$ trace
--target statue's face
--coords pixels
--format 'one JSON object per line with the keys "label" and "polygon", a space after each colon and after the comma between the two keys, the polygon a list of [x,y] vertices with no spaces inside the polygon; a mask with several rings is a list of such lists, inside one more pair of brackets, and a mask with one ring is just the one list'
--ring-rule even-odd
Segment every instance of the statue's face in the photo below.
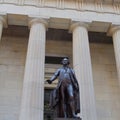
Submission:
{"label": "statue's face", "polygon": [[69,64],[69,60],[65,58],[62,60],[62,64],[64,65],[68,65]]}

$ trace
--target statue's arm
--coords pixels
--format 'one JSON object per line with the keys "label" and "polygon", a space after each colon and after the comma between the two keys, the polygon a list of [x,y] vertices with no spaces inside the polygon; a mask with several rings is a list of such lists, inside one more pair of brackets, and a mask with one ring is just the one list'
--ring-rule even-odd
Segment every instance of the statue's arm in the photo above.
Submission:
{"label": "statue's arm", "polygon": [[73,69],[71,69],[73,76],[75,84],[76,89],[79,89],[79,85],[76,77],[75,72]]}
{"label": "statue's arm", "polygon": [[59,77],[60,70],[59,68],[49,80],[46,81],[50,84],[56,79],[57,79],[58,75]]}
{"label": "statue's arm", "polygon": [[76,74],[75,76],[75,71],[72,69],[71,69],[73,76],[75,80],[76,81],[77,81]]}

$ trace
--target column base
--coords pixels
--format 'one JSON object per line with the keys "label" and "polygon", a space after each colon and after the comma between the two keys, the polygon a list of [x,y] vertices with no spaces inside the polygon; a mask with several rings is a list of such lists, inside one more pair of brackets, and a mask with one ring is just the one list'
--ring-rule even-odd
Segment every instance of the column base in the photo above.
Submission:
{"label": "column base", "polygon": [[54,120],[83,120],[80,118],[54,118]]}

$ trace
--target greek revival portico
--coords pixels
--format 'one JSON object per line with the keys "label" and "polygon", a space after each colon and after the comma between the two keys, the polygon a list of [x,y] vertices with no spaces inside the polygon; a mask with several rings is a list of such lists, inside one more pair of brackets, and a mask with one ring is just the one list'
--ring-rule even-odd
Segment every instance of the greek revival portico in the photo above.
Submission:
{"label": "greek revival portico", "polygon": [[[43,112],[44,98],[43,100],[44,94],[44,69],[45,49],[45,41],[46,41],[45,37],[46,27],[48,23],[48,20],[43,19],[39,18],[33,18],[30,22],[30,27],[31,25],[30,31],[30,35],[29,39],[27,56],[26,61],[24,77],[23,90],[21,107],[20,114],[20,120],[34,120],[42,120],[43,118]],[[80,85],[81,107],[81,115],[84,120],[87,120],[88,118],[92,120],[96,120],[96,111],[94,93],[93,82],[91,64],[89,47],[88,38],[87,23],[86,23],[74,22],[76,23],[71,23],[70,29],[73,33],[73,60],[77,77],[78,77],[78,81]]]}
{"label": "greek revival portico", "polygon": [[[37,18],[31,17],[33,18],[29,18],[29,23],[30,31],[28,47],[26,61],[24,77],[23,90],[21,107],[19,120],[43,120],[43,116],[44,94],[44,72],[45,54],[45,50],[46,32],[49,22],[50,18],[44,19],[46,18]],[[81,116],[83,120],[97,120],[96,113],[96,109],[94,92],[93,81],[91,64],[91,60],[89,48],[89,44],[88,31],[89,27],[91,24],[90,22],[76,21],[72,21],[69,27],[69,31],[72,32],[73,36],[73,63],[75,67],[74,67],[78,81],[80,86],[80,90],[81,110]],[[119,68],[119,57],[118,53],[119,49],[119,39],[118,41],[119,35],[119,26],[116,26],[111,28],[110,30],[115,30],[113,31],[112,31],[116,58],[118,73],[118,77],[120,73]],[[3,25],[3,21],[4,17],[1,16],[0,29],[1,27],[1,35],[2,33]]]}
{"label": "greek revival portico", "polygon": [[111,6],[112,0],[107,5],[108,9],[105,8],[106,4],[101,0],[101,2],[96,0],[94,4],[92,0],[91,0],[92,4],[86,4],[86,2],[77,0],[71,2],[75,5],[66,4],[70,2],[60,0],[53,2],[54,4],[49,3],[53,3],[49,1],[42,0],[38,2],[35,1],[30,4],[29,1],[22,0],[18,0],[16,3],[12,2],[6,4],[7,2],[0,0],[1,5],[0,8],[1,11],[0,16],[0,39],[1,39],[3,27],[7,27],[7,25],[21,25],[30,27],[29,41],[28,45],[26,61],[24,75],[23,89],[21,101],[21,105],[19,117],[19,120],[44,120],[43,114],[44,110],[43,108],[44,102],[44,78],[45,56],[46,30],[49,28],[62,29],[66,29],[72,33],[73,39],[72,37],[73,51],[73,63],[75,71],[80,87],[81,115],[82,120],[97,120],[96,108],[93,81],[91,62],[91,57],[89,47],[89,42],[88,31],[105,32],[113,37],[113,41],[115,53],[116,62],[118,77],[119,82],[120,80],[120,54],[119,56],[120,48],[120,39],[119,41],[120,35],[120,7],[114,2]]}
{"label": "greek revival portico", "polygon": [[[28,49],[26,61],[24,77],[23,90],[21,107],[19,120],[43,120],[43,116],[44,94],[44,70],[45,48],[46,34],[45,34],[49,23],[49,19],[41,18],[29,18],[30,33],[29,38]],[[81,116],[83,120],[89,120],[87,119],[93,120],[97,120],[96,113],[96,109],[94,92],[93,81],[92,73],[91,62],[89,47],[88,29],[91,23],[90,22],[72,21],[69,27],[69,32],[70,30],[73,34],[73,63],[75,67],[74,67],[78,80],[80,87],[81,110]],[[115,50],[115,54],[117,54],[119,50],[119,40],[117,40],[119,35],[119,28],[117,33],[116,29],[115,28],[116,34],[114,31],[113,33],[113,37]],[[2,35],[3,24],[3,20],[2,22],[3,17],[1,16],[1,33]],[[116,55],[117,65],[118,67],[119,65],[119,55]],[[120,74],[119,71],[119,66],[118,69],[118,75]]]}

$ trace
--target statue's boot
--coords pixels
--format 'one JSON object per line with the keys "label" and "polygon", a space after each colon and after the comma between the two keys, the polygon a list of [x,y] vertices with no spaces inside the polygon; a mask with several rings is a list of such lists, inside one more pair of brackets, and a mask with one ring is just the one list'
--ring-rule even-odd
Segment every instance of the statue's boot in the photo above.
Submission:
{"label": "statue's boot", "polygon": [[62,105],[64,118],[67,118],[66,108],[66,104],[64,104]]}
{"label": "statue's boot", "polygon": [[75,114],[73,114],[73,118],[81,118]]}
{"label": "statue's boot", "polygon": [[70,104],[71,109],[72,113],[72,117],[75,118],[81,118],[79,117],[75,114],[75,108],[74,101],[71,101]]}

